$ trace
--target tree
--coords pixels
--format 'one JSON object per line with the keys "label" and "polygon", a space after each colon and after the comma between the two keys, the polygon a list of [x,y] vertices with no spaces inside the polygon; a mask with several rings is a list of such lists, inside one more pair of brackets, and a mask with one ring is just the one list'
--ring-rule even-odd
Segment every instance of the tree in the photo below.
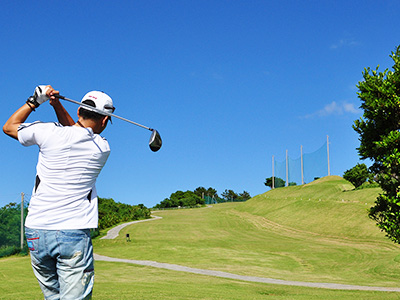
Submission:
{"label": "tree", "polygon": [[130,205],[118,202],[116,202],[111,198],[102,198],[98,197],[99,224],[98,229],[102,229],[110,227],[122,222],[126,222],[141,219],[146,219],[151,217],[151,211],[142,204],[136,205]]}
{"label": "tree", "polygon": [[218,196],[217,190],[211,187],[210,186],[207,190],[206,195],[210,197],[214,197],[217,198]]}
{"label": "tree", "polygon": [[155,208],[161,208],[182,207],[193,207],[199,205],[204,205],[205,203],[204,199],[203,199],[195,194],[194,192],[190,191],[182,192],[184,191],[175,191],[177,192],[171,194],[170,198],[165,199],[155,206]]}
{"label": "tree", "polygon": [[[19,246],[20,244],[20,237],[21,233],[20,231],[21,225],[20,227],[21,221],[21,205],[14,202],[12,202],[0,208],[0,250],[4,247]],[[25,207],[24,213],[25,218],[27,214],[27,210]]]}
{"label": "tree", "polygon": [[399,45],[390,56],[394,62],[393,71],[386,70],[382,72],[378,72],[379,66],[374,70],[367,68],[364,69],[363,76],[364,80],[358,83],[357,88],[359,89],[358,96],[362,102],[361,107],[363,110],[363,117],[354,122],[353,129],[360,135],[360,145],[357,149],[361,159],[371,159],[373,163],[370,169],[376,175],[377,181],[384,192],[378,196],[374,206],[369,209],[369,217],[376,221],[378,226],[381,230],[386,232],[387,237],[396,243],[400,243],[400,196],[399,192],[400,180],[400,152],[398,149],[400,141],[400,48]]}
{"label": "tree", "polygon": [[221,194],[222,198],[226,200],[227,201],[234,201],[239,198],[239,195],[232,190],[225,189],[225,191]]}
{"label": "tree", "polygon": [[203,187],[199,187],[195,189],[194,192],[197,196],[201,197],[206,196],[207,190]]}
{"label": "tree", "polygon": [[214,197],[218,197],[217,190],[213,189],[215,188],[210,187],[207,189],[206,189],[203,187],[199,187],[195,189],[194,192],[196,195],[202,198],[203,196]]}
{"label": "tree", "polygon": [[243,193],[239,193],[239,198],[245,201],[251,198],[250,194],[246,191],[241,192]]}
{"label": "tree", "polygon": [[367,181],[369,173],[366,165],[357,163],[357,165],[348,170],[344,171],[343,178],[352,183],[356,188],[360,186],[365,182]]}
{"label": "tree", "polygon": [[352,183],[355,187],[356,189],[368,180],[371,181],[373,176],[369,171],[367,167],[364,163],[360,164],[361,163],[357,163],[357,165],[350,169],[345,171],[343,177],[345,179]]}
{"label": "tree", "polygon": [[[276,188],[280,187],[284,187],[285,185],[285,181],[282,179],[278,177],[274,177],[274,187]],[[265,181],[264,184],[265,185],[272,188],[272,177],[269,177],[268,179],[267,177]]]}

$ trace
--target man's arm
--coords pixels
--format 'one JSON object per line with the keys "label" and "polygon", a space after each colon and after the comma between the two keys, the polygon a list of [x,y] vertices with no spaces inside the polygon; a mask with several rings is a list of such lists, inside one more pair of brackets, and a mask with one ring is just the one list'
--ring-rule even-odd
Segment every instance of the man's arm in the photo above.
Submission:
{"label": "man's arm", "polygon": [[18,128],[21,124],[25,122],[25,121],[32,111],[33,109],[27,104],[25,104],[15,112],[7,121],[4,125],[3,128],[3,132],[11,137],[15,139],[18,139]]}
{"label": "man's arm", "polygon": [[[3,132],[15,139],[18,139],[18,127],[27,119],[31,112],[35,110],[40,104],[46,101],[46,95],[48,100],[50,98],[50,103],[53,107],[56,113],[58,119],[61,124],[65,126],[74,125],[75,123],[71,117],[56,97],[53,96],[60,93],[54,89],[49,85],[46,86],[39,86],[45,89],[45,93],[42,93],[42,89],[39,89],[41,93],[39,96],[39,98],[41,97],[39,105],[36,99],[33,103],[28,101],[11,116],[3,126]],[[37,88],[35,91],[35,96],[38,96],[36,93]]]}
{"label": "man's arm", "polygon": [[50,105],[52,105],[54,109],[58,119],[59,123],[60,123],[64,126],[71,126],[75,124],[75,122],[66,110],[62,105],[58,98],[50,98]]}

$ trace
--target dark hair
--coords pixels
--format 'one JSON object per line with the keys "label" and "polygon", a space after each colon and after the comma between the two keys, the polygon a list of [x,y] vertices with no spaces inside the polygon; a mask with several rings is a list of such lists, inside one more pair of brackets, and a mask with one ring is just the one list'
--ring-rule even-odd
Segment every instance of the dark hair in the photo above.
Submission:
{"label": "dark hair", "polygon": [[[104,115],[89,110],[82,107],[79,110],[79,116],[83,118],[84,119],[89,119],[97,121],[104,117]],[[95,107],[96,107],[94,101],[90,100],[84,100],[82,103]]]}

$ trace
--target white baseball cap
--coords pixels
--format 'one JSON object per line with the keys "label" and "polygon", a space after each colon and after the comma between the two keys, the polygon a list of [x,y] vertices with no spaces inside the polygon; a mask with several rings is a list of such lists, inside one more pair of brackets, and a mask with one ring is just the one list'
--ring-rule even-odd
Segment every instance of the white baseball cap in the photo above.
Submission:
{"label": "white baseball cap", "polygon": [[[103,92],[99,91],[91,91],[84,95],[84,96],[81,101],[82,103],[86,100],[91,100],[95,104],[95,108],[101,111],[112,113],[114,112],[115,108],[113,105],[113,100],[108,95]],[[89,108],[85,107],[83,108],[90,110]]]}

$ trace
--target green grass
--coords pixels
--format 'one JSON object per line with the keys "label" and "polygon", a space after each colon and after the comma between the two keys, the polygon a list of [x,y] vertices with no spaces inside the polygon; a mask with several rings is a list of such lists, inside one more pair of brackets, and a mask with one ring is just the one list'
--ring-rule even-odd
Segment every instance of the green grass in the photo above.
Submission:
{"label": "green grass", "polygon": [[[135,224],[122,230],[119,238],[112,240],[94,240],[95,253],[114,257],[141,260],[151,260],[204,269],[223,271],[242,275],[311,282],[322,282],[389,287],[397,287],[400,279],[400,247],[387,239],[367,216],[367,210],[373,203],[380,190],[376,188],[353,190],[351,185],[340,177],[330,176],[307,185],[276,189],[255,197],[246,202],[219,204],[209,208],[153,212],[164,219]],[[246,282],[118,263],[96,262],[95,299],[266,299],[272,299],[400,299],[400,293],[348,291],[295,287]],[[0,259],[0,273],[6,280],[0,283],[0,291],[5,286],[10,299],[40,299],[41,294],[31,271],[27,258],[12,258]],[[21,269],[20,273],[29,284],[25,288],[13,272],[15,266]],[[13,291],[30,296],[20,298],[12,296]],[[131,242],[125,242],[125,233],[130,233]],[[32,286],[39,296],[29,294]]]}
{"label": "green grass", "polygon": [[[205,300],[217,300],[222,299],[237,300],[250,299],[254,300],[263,299],[281,299],[306,300],[321,299],[328,300],[345,299],[382,300],[399,299],[399,293],[389,292],[374,292],[333,290],[273,285],[232,280],[170,271],[119,263],[96,262],[95,286],[92,299],[101,300],[108,300],[112,299],[121,300],[141,299],[154,300],[200,299]],[[40,300],[44,298],[30,268],[30,262],[28,257],[12,257],[0,259],[0,300],[20,299],[27,300]]]}
{"label": "green grass", "polygon": [[[113,241],[99,240],[95,241],[96,251],[100,254],[122,258],[158,261],[205,269],[224,271],[242,275],[248,275],[290,280],[396,287],[400,279],[399,264],[400,247],[386,239],[384,235],[367,216],[366,210],[372,205],[380,189],[350,190],[352,186],[340,177],[329,177],[312,184],[278,189],[255,197],[245,203],[229,203],[216,205],[210,208],[186,210],[157,212],[164,219],[130,226],[121,232],[121,237]],[[133,242],[127,243],[124,239],[124,235],[129,232]]]}

